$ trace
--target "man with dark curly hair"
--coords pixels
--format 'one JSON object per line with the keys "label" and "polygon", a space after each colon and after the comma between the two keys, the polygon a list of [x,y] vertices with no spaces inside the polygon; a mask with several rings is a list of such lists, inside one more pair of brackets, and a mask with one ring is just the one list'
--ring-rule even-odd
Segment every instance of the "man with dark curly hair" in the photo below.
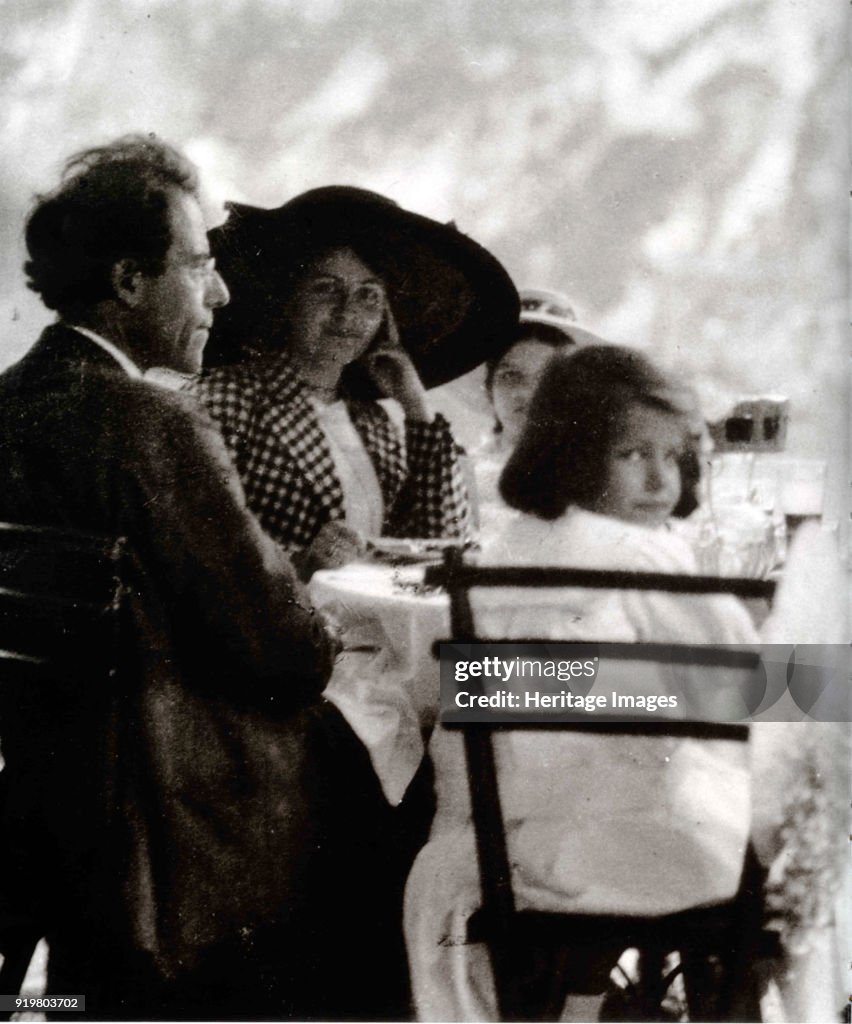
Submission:
{"label": "man with dark curly hair", "polygon": [[[280,937],[297,927],[293,887],[313,849],[300,723],[323,720],[310,734],[321,744],[326,724],[318,699],[330,670],[329,642],[286,557],[252,518],[220,436],[192,399],[145,378],[152,366],[182,373],[197,372],[215,310],[228,301],[228,291],[211,261],[195,169],[182,155],[152,136],[131,137],[82,153],[70,161],[60,187],[37,201],[26,226],[29,284],[59,316],[22,360],[0,376],[0,520],[75,528],[128,539],[128,669],[114,689],[92,745],[66,737],[75,757],[56,764],[47,723],[22,736],[12,707],[0,706],[6,792],[4,843],[25,844],[29,876],[4,880],[6,893],[23,892],[49,940],[48,989],[54,993],[85,994],[93,1017],[220,1016],[225,999],[253,998],[270,1013],[287,1011],[261,982],[283,957]],[[107,806],[99,826],[82,834],[83,807]],[[25,744],[45,752],[40,758],[15,758]],[[102,779],[102,792],[85,792],[82,778]],[[53,711],[45,698],[44,724]]]}
{"label": "man with dark curly hair", "polygon": [[[227,304],[229,294],[211,259],[199,197],[196,168],[180,153],[152,137],[129,137],[112,144],[82,152],[67,162],[63,183],[52,193],[38,200],[26,224],[28,287],[39,293],[47,307],[58,312],[61,321],[103,348],[103,340],[115,347],[140,370],[159,365],[190,373],[197,371],[215,309]],[[129,365],[119,359],[120,365],[129,372]]]}

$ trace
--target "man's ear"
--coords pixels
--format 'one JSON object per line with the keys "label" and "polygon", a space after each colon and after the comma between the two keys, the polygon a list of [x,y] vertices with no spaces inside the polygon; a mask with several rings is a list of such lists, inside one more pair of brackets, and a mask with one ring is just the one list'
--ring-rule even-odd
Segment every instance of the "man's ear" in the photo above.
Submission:
{"label": "man's ear", "polygon": [[133,307],[139,303],[145,278],[136,259],[126,258],[114,264],[111,273],[111,281],[116,297],[127,305]]}

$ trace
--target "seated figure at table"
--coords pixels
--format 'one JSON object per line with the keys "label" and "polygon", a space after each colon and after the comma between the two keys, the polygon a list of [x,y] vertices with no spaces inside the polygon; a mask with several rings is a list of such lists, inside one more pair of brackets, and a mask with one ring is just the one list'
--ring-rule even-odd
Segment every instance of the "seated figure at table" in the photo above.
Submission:
{"label": "seated figure at table", "polygon": [[355,188],[335,186],[309,191],[273,211],[232,204],[229,222],[211,234],[212,249],[232,288],[231,312],[213,329],[206,365],[216,367],[200,380],[198,393],[220,427],[243,480],[249,504],[268,533],[292,554],[306,578],[317,568],[339,565],[359,554],[364,536],[468,538],[471,516],[456,445],[445,419],[431,412],[425,389],[471,369],[508,341],[517,312],[517,294],[502,266],[487,252],[457,230],[403,210],[384,197]]}
{"label": "seated figure at table", "polygon": [[[517,293],[502,267],[490,254],[453,228],[409,213],[383,197],[354,188],[332,187],[307,192],[274,211],[232,204],[227,224],[211,233],[211,248],[230,285],[232,304],[228,317],[214,326],[205,358],[210,371],[199,379],[196,392],[218,424],[242,480],[248,504],[267,533],[291,553],[303,576],[349,561],[361,551],[360,538],[383,535],[466,539],[471,518],[459,461],[460,452],[444,419],[432,415],[425,389],[467,371],[508,341],[517,315]],[[324,992],[320,1016],[398,1019],[408,1011],[408,981],[402,930],[402,891],[413,857],[428,834],[433,807],[430,769],[425,764],[402,798],[387,801],[369,764],[363,777],[353,759],[350,779],[331,774],[323,817],[337,829],[325,848],[325,889],[320,908],[338,911],[327,925],[335,983]],[[353,701],[342,710],[358,736],[364,701]]]}
{"label": "seated figure at table", "polygon": [[[150,382],[149,369],[163,366],[175,374],[197,372],[214,314],[228,302],[228,292],[210,257],[197,170],[182,154],[150,134],[119,139],[73,156],[58,187],[36,200],[26,226],[28,284],[58,316],[24,357],[0,376],[0,520],[122,537],[119,675],[103,685],[98,651],[91,651],[92,677],[47,676],[43,683],[20,682],[5,673],[0,698],[2,872],[0,880],[4,941],[16,916],[48,938],[47,994],[83,993],[92,1019],[193,1019],[286,1013],[302,1018],[316,999],[305,978],[312,962],[305,933],[316,915],[303,913],[304,891],[314,871],[317,816],[305,777],[302,732],[340,747],[348,739],[341,716],[319,702],[334,651],[289,561],[251,516],[221,437],[194,401]],[[64,662],[57,622],[46,631],[57,640],[54,671]],[[34,564],[78,572],[77,559],[42,563]],[[296,935],[300,944],[286,963],[278,954]]]}
{"label": "seated figure at table", "polygon": [[[737,890],[749,828],[750,785],[745,745],[729,740],[575,732],[515,731],[495,737],[515,892],[521,906],[569,912],[659,914],[729,899]],[[690,399],[638,352],[613,346],[590,346],[570,355],[558,354],[547,364],[519,441],[500,479],[503,496],[520,513],[485,550],[486,561],[683,573],[696,571],[690,550],[666,525],[681,493],[679,462],[688,431]],[[417,1015],[424,1020],[494,1020],[493,984],[484,947],[466,942],[466,921],[479,904],[479,888],[461,735],[438,727],[431,745],[439,804],[430,840],[417,859],[406,890],[406,932]],[[758,639],[746,609],[733,597],[567,590],[472,597],[481,635],[593,640],[755,644]],[[671,692],[660,673],[657,693]]]}
{"label": "seated figure at table", "polygon": [[521,289],[519,293],[521,310],[513,341],[505,352],[485,362],[485,388],[493,415],[493,425],[479,447],[472,451],[481,527],[488,535],[495,510],[506,508],[498,493],[499,476],[520,435],[532,396],[544,367],[556,351],[568,351],[601,340],[578,324],[569,299],[559,292],[542,289]]}
{"label": "seated figure at table", "polygon": [[[500,486],[504,501],[518,513],[484,544],[487,560],[542,564],[583,564],[589,567],[668,572],[696,572],[692,549],[670,526],[681,499],[683,487],[682,460],[689,441],[695,412],[693,391],[661,371],[638,351],[613,345],[600,345],[554,356],[547,365],[519,439],[503,471]],[[670,597],[652,592],[625,592],[618,597],[631,628],[641,640],[664,633],[672,641],[749,643],[756,634],[744,606],[730,597]],[[585,594],[584,605],[595,598]],[[606,596],[612,613],[612,595]]]}

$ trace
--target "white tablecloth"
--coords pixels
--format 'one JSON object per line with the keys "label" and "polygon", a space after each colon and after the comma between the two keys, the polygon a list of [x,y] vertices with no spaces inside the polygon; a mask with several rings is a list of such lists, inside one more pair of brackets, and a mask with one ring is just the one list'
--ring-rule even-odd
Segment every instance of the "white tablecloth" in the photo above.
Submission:
{"label": "white tablecloth", "polygon": [[446,594],[416,594],[424,573],[421,567],[394,568],[372,564],[354,564],[335,570],[317,572],[309,587],[313,603],[334,620],[344,644],[324,696],[334,702],[367,749],[389,803],[399,804],[425,753],[424,735],[432,729],[439,704],[439,666],[431,651],[434,639],[449,638],[449,606]]}

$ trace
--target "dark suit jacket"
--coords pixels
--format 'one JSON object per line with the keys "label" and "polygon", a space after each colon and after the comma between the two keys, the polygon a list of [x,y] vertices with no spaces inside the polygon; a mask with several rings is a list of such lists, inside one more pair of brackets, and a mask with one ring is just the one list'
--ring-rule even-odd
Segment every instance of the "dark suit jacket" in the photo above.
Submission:
{"label": "dark suit jacket", "polygon": [[[193,965],[201,950],[292,913],[293,894],[311,856],[311,814],[306,802],[312,757],[299,722],[314,715],[331,665],[327,639],[284,554],[263,533],[245,507],[243,494],[217,430],[191,399],[128,377],[109,355],[79,333],[60,325],[50,327],[23,360],[0,376],[0,520],[77,527],[128,538],[134,559],[129,567],[130,653],[121,682],[102,710],[104,821],[80,820],[79,807],[91,795],[80,791],[74,764],[52,763],[49,749],[16,774],[13,740],[7,745],[7,775],[18,814],[33,822],[32,851],[76,898],[77,913],[110,916],[109,935],[149,955],[163,977],[175,977]],[[114,891],[115,905],[104,907],[103,891]]]}

